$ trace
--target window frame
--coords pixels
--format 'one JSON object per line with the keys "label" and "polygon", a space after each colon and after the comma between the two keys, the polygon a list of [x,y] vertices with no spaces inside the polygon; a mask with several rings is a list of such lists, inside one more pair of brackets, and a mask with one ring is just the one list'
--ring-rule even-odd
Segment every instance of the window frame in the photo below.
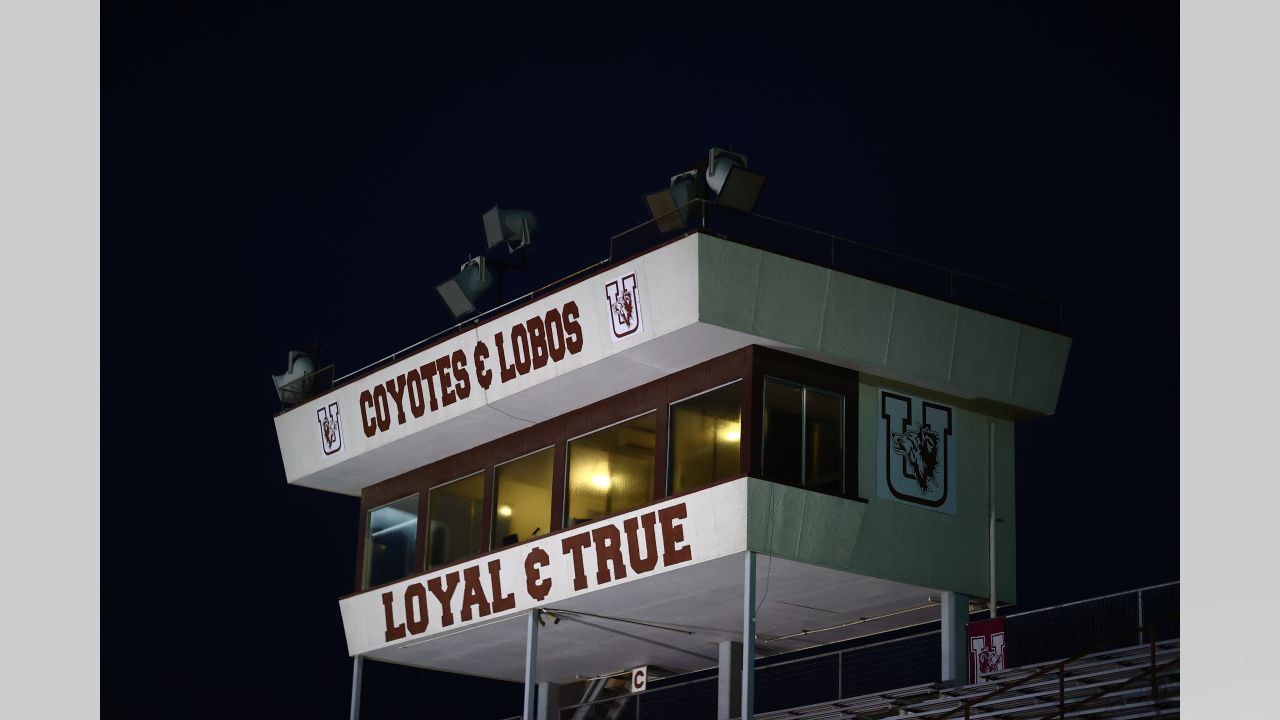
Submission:
{"label": "window frame", "polygon": [[[801,435],[799,483],[793,486],[807,490],[847,497],[848,473],[848,438],[844,427],[848,417],[848,400],[847,396],[823,387],[798,382],[766,373],[762,377],[761,389],[762,407],[766,396],[766,385],[771,382],[801,390]],[[813,487],[807,484],[808,416],[809,390],[825,396],[840,399],[841,428],[840,441],[841,477],[838,490],[834,491]],[[763,431],[764,416],[762,411],[760,434],[761,445],[760,456],[762,480],[765,455]]]}
{"label": "window frame", "polygon": [[673,492],[671,422],[672,414],[676,405],[739,383],[743,384],[739,389],[739,424],[740,428],[739,455],[740,455],[738,477],[746,475],[742,471],[743,464],[742,457],[750,443],[749,437],[742,437],[749,434],[747,424],[747,410],[751,399],[745,394],[749,387],[749,374],[720,384],[668,402],[667,409],[664,470],[661,480],[663,491],[661,497],[665,498],[696,491],[714,484],[720,480],[689,490],[678,493]]}
{"label": "window frame", "polygon": [[[658,436],[659,420],[658,408],[656,407],[591,430],[564,439],[562,443],[564,450],[563,476],[560,481],[562,494],[560,528],[569,528],[570,512],[569,503],[570,499],[569,480],[570,467],[569,446],[575,441],[651,414],[655,416],[655,433],[654,470],[655,478],[659,468],[659,445],[661,441]],[[666,494],[659,496],[656,491],[656,479],[651,479],[648,505],[664,498]],[[625,510],[594,518],[592,522],[624,512],[631,510]]]}
{"label": "window frame", "polygon": [[486,496],[491,498],[487,512],[487,552],[514,547],[534,539],[530,537],[505,546],[498,545],[493,535],[496,527],[496,517],[499,505],[498,498],[497,472],[500,467],[552,449],[551,489],[549,494],[550,508],[548,519],[548,528],[538,538],[548,535],[560,529],[556,522],[555,508],[556,484],[556,469],[560,454],[560,448],[566,444],[562,442],[553,443],[513,457],[500,462],[493,462],[488,469]]}
{"label": "window frame", "polygon": [[839,492],[800,484],[794,486],[808,491],[831,495],[865,503],[868,499],[861,494],[858,458],[858,400],[860,396],[861,375],[855,370],[756,345],[751,360],[750,413],[744,407],[743,428],[750,428],[749,476],[763,479],[763,452],[764,382],[766,378],[795,387],[806,388],[843,398],[842,487]]}
{"label": "window frame", "polygon": [[[416,573],[419,565],[419,545],[417,538],[422,526],[422,493],[416,489],[408,493],[370,508],[364,513],[361,524],[362,531],[360,547],[361,565],[362,569],[359,586],[366,590],[375,587],[397,582]],[[401,577],[379,583],[375,585],[370,583],[372,567],[369,556],[372,552],[372,529],[371,524],[372,514],[377,511],[405,501],[415,497],[415,539],[412,549],[413,556],[408,574]]]}
{"label": "window frame", "polygon": [[[491,466],[487,466],[426,487],[425,492],[426,499],[424,505],[425,511],[420,520],[424,536],[422,569],[429,570],[441,568],[486,554],[491,548],[491,541],[487,535],[489,528],[488,507],[489,503],[490,487],[492,483]],[[476,552],[442,564],[435,568],[431,565],[431,544],[430,531],[431,493],[450,485],[472,478],[478,474],[482,476],[481,523],[481,546]]]}

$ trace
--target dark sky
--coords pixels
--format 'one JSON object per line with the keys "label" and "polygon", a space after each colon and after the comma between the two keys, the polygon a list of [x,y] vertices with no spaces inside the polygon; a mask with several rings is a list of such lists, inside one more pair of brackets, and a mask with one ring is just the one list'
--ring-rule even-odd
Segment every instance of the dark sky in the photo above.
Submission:
{"label": "dark sky", "polygon": [[[287,351],[320,340],[327,360],[345,373],[443,328],[451,322],[430,288],[480,246],[480,214],[494,203],[536,210],[541,225],[525,276],[510,279],[519,292],[607,256],[608,237],[648,218],[640,198],[716,146],[734,146],[770,177],[757,211],[1060,299],[1073,345],[1056,415],[1019,427],[1017,439],[1019,593],[1024,608],[1178,579],[1178,42],[1176,4],[1106,3],[969,5],[901,3],[836,12],[788,2],[754,13],[743,4],[639,4],[633,9],[511,7],[474,3],[405,11],[380,2],[329,11],[314,3],[104,5],[102,42],[103,706],[107,717],[346,717],[350,672],[336,599],[352,590],[358,504],[354,499],[287,486],[271,421],[278,403],[268,375],[283,371]],[[366,683],[366,719],[410,697],[423,712],[469,691],[483,718],[518,712],[518,686],[374,665]]]}

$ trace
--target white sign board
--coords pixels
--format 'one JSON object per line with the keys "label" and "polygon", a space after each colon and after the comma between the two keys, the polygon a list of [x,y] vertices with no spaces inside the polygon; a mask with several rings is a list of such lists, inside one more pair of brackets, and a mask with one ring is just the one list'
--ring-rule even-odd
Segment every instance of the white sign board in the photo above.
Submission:
{"label": "white sign board", "polygon": [[350,654],[360,654],[425,638],[551,604],[607,586],[612,587],[746,550],[747,479],[741,479],[575,528],[340,600],[340,608]]}
{"label": "white sign board", "polygon": [[646,665],[632,670],[628,684],[628,692],[633,693],[642,692],[647,688],[648,670]]}
{"label": "white sign board", "polygon": [[687,238],[525,305],[344,385],[278,416],[275,421],[288,481],[294,482],[423,430],[458,417],[665,334],[697,322],[697,238]]}

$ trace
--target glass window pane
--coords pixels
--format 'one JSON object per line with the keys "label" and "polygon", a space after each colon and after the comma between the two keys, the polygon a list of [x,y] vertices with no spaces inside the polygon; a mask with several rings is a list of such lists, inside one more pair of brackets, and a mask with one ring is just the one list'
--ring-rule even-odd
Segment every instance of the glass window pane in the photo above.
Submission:
{"label": "glass window pane", "polygon": [[805,445],[805,486],[832,492],[842,492],[843,478],[844,437],[843,428],[843,397],[806,388],[805,415],[806,428]]}
{"label": "glass window pane", "polygon": [[365,565],[366,587],[379,585],[411,575],[414,567],[417,526],[418,495],[414,494],[398,501],[370,511],[365,546]]}
{"label": "glass window pane", "polygon": [[568,443],[568,490],[567,523],[569,527],[598,517],[639,507],[652,500],[655,458],[656,411],[601,430]]}
{"label": "glass window pane", "polygon": [[495,467],[495,513],[492,536],[494,549],[524,541],[538,534],[544,534],[550,531],[554,448],[548,448]]}
{"label": "glass window pane", "polygon": [[483,511],[485,472],[480,472],[430,489],[428,496],[428,525],[427,534],[429,567],[440,566],[483,551]]}
{"label": "glass window pane", "polygon": [[670,408],[669,485],[673,493],[683,492],[707,485],[713,482],[738,476],[740,469],[741,401],[741,382],[731,384],[674,404]]}
{"label": "glass window pane", "polygon": [[762,461],[764,479],[776,482],[799,485],[801,481],[804,432],[802,426],[802,388],[766,378],[764,383],[763,416],[763,438]]}

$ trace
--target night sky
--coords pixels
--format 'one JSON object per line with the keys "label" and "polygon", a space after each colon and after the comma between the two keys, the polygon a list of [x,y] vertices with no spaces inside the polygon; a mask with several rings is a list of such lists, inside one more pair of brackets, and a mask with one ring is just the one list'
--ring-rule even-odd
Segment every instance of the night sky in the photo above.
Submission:
{"label": "night sky", "polygon": [[[608,255],[608,237],[649,218],[640,198],[717,146],[733,146],[769,177],[757,211],[1061,300],[1073,344],[1056,415],[1020,426],[1017,434],[1019,606],[1023,609],[1178,579],[1178,6],[1113,3],[968,7],[909,3],[837,13],[785,2],[762,14],[738,5],[639,4],[635,9],[501,7],[479,2],[405,11],[380,3],[327,11],[314,4],[112,3],[102,8],[103,706],[107,717],[346,717],[351,676],[336,599],[353,590],[358,500],[286,485],[272,421],[278,404],[269,375],[284,371],[287,351],[321,341],[325,362],[346,373],[452,324],[431,288],[482,246],[480,215],[494,203],[536,211],[540,224],[526,274],[508,276],[509,295],[544,284]],[[369,664],[364,718],[389,717],[393,706],[435,718],[463,700],[482,718],[518,713],[519,686]]]}

